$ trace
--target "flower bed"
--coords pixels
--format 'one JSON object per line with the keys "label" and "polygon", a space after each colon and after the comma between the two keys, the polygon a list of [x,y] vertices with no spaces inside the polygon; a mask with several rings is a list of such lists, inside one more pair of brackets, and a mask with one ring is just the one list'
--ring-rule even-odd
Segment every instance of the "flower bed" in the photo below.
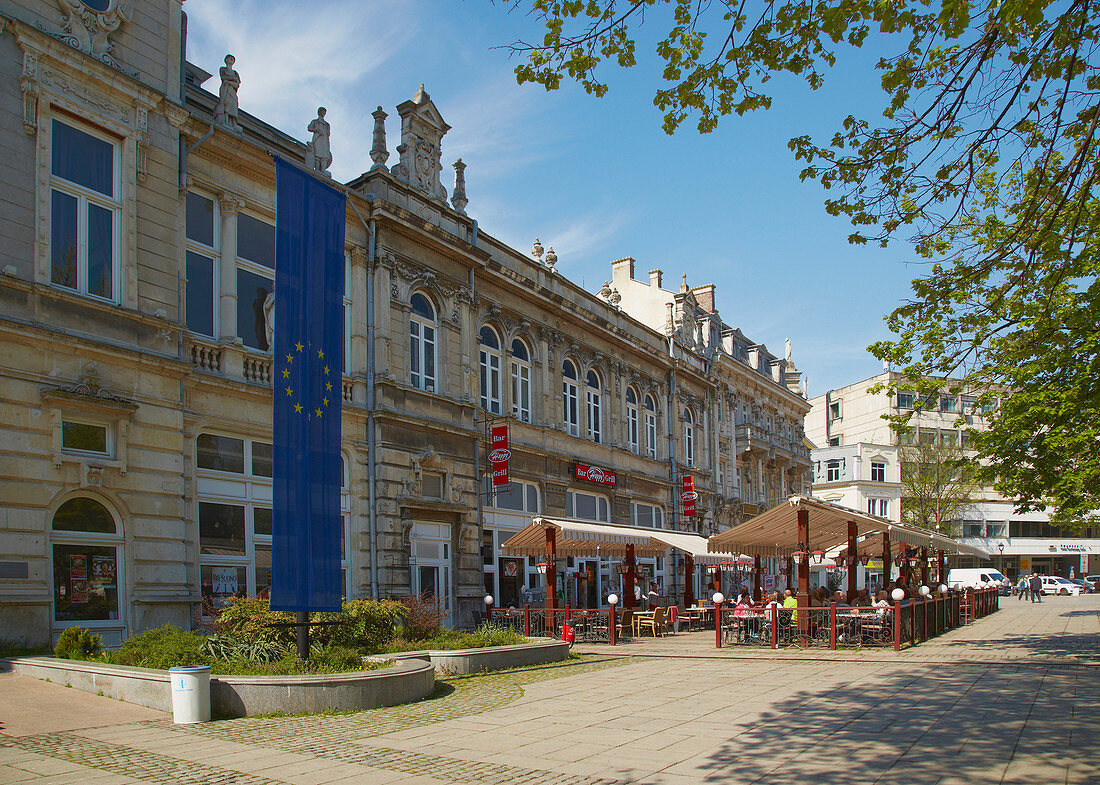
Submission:
{"label": "flower bed", "polygon": [[569,656],[569,643],[548,639],[532,639],[522,644],[451,650],[435,650],[429,649],[382,655],[399,662],[417,661],[428,661],[442,674],[463,675],[495,670],[564,661]]}
{"label": "flower bed", "polygon": [[[233,717],[272,713],[311,713],[368,709],[420,700],[434,690],[434,667],[423,659],[394,662],[391,667],[356,672],[305,675],[215,676],[211,678],[211,710],[214,717]],[[49,657],[18,657],[0,661],[4,669],[167,712],[171,712],[172,704],[169,672],[165,670],[106,664],[101,662],[60,659]]]}

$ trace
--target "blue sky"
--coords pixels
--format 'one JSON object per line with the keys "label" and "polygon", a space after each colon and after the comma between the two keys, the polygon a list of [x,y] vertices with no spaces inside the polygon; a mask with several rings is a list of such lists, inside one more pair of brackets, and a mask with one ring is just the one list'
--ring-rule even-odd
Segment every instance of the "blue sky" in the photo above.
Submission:
{"label": "blue sky", "polygon": [[[536,237],[559,254],[558,271],[593,292],[610,276],[610,260],[633,255],[640,278],[656,266],[664,270],[666,288],[675,288],[686,271],[691,286],[715,282],[722,318],[779,355],[790,336],[794,361],[808,380],[810,396],[874,375],[882,366],[864,349],[888,333],[881,318],[909,294],[909,281],[922,272],[904,242],[886,249],[848,245],[849,223],[825,214],[821,187],[798,181],[800,166],[786,146],[791,137],[803,134],[826,140],[849,112],[875,119],[881,99],[870,51],[847,56],[816,93],[792,80],[772,80],[773,108],[750,116],[725,118],[714,133],[700,135],[690,120],[671,138],[661,130],[661,115],[651,102],[661,74],[649,41],[639,41],[637,67],[605,71],[611,90],[599,100],[571,83],[549,94],[537,85],[516,86],[513,70],[518,61],[498,47],[521,38],[541,39],[539,20],[488,0],[327,0],[313,4],[267,0],[188,0],[188,59],[215,74],[226,52],[236,55],[241,108],[302,139],[318,105],[326,106],[332,127],[333,175],[346,182],[370,167],[372,113],[379,104],[388,112],[387,131],[393,165],[400,131],[395,105],[413,96],[422,81],[451,128],[443,143],[444,185],[453,187],[452,162],[460,156],[467,164],[468,213],[489,233],[525,252]],[[656,35],[662,20],[652,12],[646,25]],[[216,77],[204,85],[216,93]]]}

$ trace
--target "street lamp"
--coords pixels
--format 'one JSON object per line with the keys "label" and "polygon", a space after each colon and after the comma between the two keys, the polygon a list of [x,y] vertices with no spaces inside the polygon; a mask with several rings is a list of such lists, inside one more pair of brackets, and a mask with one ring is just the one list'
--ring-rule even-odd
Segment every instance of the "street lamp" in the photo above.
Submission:
{"label": "street lamp", "polygon": [[1003,554],[1004,554],[1005,544],[999,541],[998,546],[1000,554],[1000,563],[999,570],[1003,575],[1004,571]]}

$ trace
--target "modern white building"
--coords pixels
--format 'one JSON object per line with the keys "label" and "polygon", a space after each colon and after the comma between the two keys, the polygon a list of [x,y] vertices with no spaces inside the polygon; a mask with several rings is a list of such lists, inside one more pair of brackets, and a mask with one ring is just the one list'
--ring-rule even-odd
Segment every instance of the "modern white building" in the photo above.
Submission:
{"label": "modern white building", "polygon": [[[811,452],[814,463],[814,495],[867,512],[876,494],[886,501],[887,518],[900,521],[900,463],[896,455],[899,439],[884,416],[913,412],[905,442],[934,440],[967,448],[967,431],[985,429],[996,406],[978,406],[976,391],[941,396],[935,401],[920,401],[914,393],[902,389],[892,394],[867,391],[881,383],[886,389],[904,383],[901,374],[886,372],[812,398],[806,425],[807,437],[818,447]],[[961,541],[992,553],[990,562],[1011,577],[1030,572],[1075,577],[1100,572],[1100,531],[1095,526],[1081,532],[1067,532],[1051,525],[1046,512],[1016,512],[1014,502],[988,487],[981,487],[975,504],[962,522]],[[885,484],[874,483],[871,466],[885,463]],[[960,566],[976,566],[977,559],[963,556]],[[888,492],[886,486],[896,486]]]}

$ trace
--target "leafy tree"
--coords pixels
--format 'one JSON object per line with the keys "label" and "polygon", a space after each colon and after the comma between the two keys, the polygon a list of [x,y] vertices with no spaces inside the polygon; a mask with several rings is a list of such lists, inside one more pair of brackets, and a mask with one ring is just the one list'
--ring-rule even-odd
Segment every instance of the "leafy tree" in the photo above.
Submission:
{"label": "leafy tree", "polygon": [[923,434],[914,444],[899,447],[899,460],[901,472],[901,522],[931,531],[939,531],[948,536],[960,536],[960,522],[968,517],[977,500],[972,468],[959,446],[944,444],[937,439],[938,434]]}
{"label": "leafy tree", "polygon": [[801,178],[818,180],[829,192],[825,210],[852,221],[851,243],[886,243],[903,233],[929,265],[927,274],[913,281],[913,297],[886,317],[895,338],[872,345],[871,351],[929,389],[929,377],[952,377],[987,390],[1010,390],[989,429],[975,437],[982,477],[1027,510],[1053,506],[1057,522],[1068,527],[1097,521],[1100,502],[1100,286],[1097,256],[1100,96],[1100,7],[1085,0],[993,0],[982,4],[968,0],[712,0],[515,0],[514,5],[528,5],[546,26],[541,43],[516,42],[509,48],[526,59],[516,69],[517,79],[554,89],[570,77],[598,96],[609,89],[599,74],[600,65],[634,66],[637,28],[657,16],[662,34],[655,51],[664,66],[654,99],[670,134],[691,116],[702,133],[715,129],[721,117],[771,106],[766,83],[777,74],[795,75],[816,90],[842,51],[871,42],[897,53],[877,61],[887,107],[876,123],[849,115],[829,141],[793,138],[789,147],[805,165]]}

